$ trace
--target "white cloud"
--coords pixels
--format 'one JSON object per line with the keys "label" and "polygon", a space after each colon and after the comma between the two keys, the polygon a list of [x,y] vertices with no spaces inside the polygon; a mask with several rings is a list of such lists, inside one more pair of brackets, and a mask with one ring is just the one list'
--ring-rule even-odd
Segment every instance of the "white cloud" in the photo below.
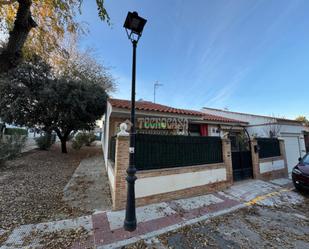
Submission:
{"label": "white cloud", "polygon": [[231,82],[230,83],[225,85],[225,86],[215,93],[215,95],[206,102],[205,106],[222,106],[227,104],[227,102],[237,89],[241,83],[251,71],[251,68],[252,67],[248,66],[243,69],[234,75]]}

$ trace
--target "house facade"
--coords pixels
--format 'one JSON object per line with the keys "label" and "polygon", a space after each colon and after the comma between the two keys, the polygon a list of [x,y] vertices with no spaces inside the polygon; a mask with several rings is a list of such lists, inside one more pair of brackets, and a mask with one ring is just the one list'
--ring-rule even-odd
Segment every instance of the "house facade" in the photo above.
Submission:
{"label": "house facade", "polygon": [[278,137],[283,139],[285,143],[285,149],[289,173],[291,173],[292,169],[298,162],[298,158],[304,156],[306,152],[305,139],[305,128],[300,122],[293,120],[288,119],[265,116],[243,113],[234,112],[225,110],[216,109],[204,107],[201,111],[206,114],[219,115],[224,117],[229,118],[240,120],[248,123],[247,128],[246,128],[250,136],[259,137]]}
{"label": "house facade", "polygon": [[[136,101],[136,132],[140,134],[174,135],[203,136],[222,136],[233,127],[240,130],[248,124],[246,122],[209,114],[205,114],[198,111],[181,109],[153,103],[148,101]],[[128,132],[130,128],[130,101],[119,99],[109,99],[107,103],[107,108],[105,116],[103,118],[103,131],[102,144],[104,152],[104,158],[107,162],[110,142],[112,137],[116,135],[120,130],[120,124],[126,122],[128,126]]]}
{"label": "house facade", "polygon": [[[138,206],[158,202],[190,197],[220,190],[232,185],[234,181],[246,179],[272,179],[287,176],[287,166],[283,139],[253,139],[247,132],[248,122],[218,115],[211,114],[198,111],[175,108],[146,101],[136,101],[136,129],[134,153],[137,180],[135,186],[136,202]],[[126,171],[129,164],[129,146],[130,112],[131,104],[129,100],[108,99],[106,114],[103,119],[103,130],[102,143],[105,165],[111,189],[114,210],[124,209],[126,201]],[[256,149],[261,146],[261,150]]]}

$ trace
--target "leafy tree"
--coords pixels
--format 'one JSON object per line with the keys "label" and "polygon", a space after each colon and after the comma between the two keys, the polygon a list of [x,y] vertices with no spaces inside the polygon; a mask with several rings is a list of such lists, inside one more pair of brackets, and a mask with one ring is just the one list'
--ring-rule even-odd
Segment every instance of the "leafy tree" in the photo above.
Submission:
{"label": "leafy tree", "polygon": [[77,45],[75,37],[71,37],[68,41],[67,39],[68,44],[63,47],[54,57],[53,72],[59,77],[64,77],[70,79],[96,83],[102,86],[107,92],[111,92],[115,91],[115,82],[113,78],[106,67],[103,66],[94,59],[93,51],[87,50],[82,52],[77,49]]}
{"label": "leafy tree", "polygon": [[[67,33],[74,34],[84,31],[75,19],[76,13],[81,11],[81,6],[84,0],[59,0],[55,1],[47,0],[0,0],[0,15],[2,19],[0,23],[2,30],[9,30],[9,36],[7,44],[4,48],[0,55],[0,72],[6,72],[10,69],[15,67],[21,62],[23,55],[34,51],[42,57],[47,59],[50,54],[55,48],[60,46],[63,39]],[[96,0],[100,19],[109,23],[109,17],[104,5],[104,0]],[[27,39],[30,33],[31,39]],[[23,49],[25,44],[27,49]]]}
{"label": "leafy tree", "polygon": [[302,122],[304,125],[309,127],[309,120],[304,116],[298,116],[295,120]]}
{"label": "leafy tree", "polygon": [[55,131],[61,141],[62,152],[67,153],[66,143],[72,131],[83,130],[91,130],[95,125],[95,121],[104,115],[107,96],[106,92],[102,85],[96,82],[86,81],[61,77],[57,78],[52,74],[49,66],[40,59],[35,57],[31,62],[25,63],[13,70],[5,77],[1,77],[0,82],[0,116],[5,122],[40,128],[47,132]]}

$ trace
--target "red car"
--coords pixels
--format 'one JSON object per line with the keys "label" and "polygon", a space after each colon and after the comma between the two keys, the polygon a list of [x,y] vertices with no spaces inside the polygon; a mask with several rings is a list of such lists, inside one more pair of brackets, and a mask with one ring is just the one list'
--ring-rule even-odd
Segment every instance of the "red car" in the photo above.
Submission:
{"label": "red car", "polygon": [[292,175],[293,182],[296,189],[301,190],[305,190],[309,191],[309,153],[302,158],[299,158],[299,163],[293,168]]}

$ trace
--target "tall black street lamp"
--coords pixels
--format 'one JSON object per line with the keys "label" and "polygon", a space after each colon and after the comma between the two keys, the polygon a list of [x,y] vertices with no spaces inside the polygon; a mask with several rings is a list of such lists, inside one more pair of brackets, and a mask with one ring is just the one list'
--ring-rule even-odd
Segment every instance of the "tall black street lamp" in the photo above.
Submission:
{"label": "tall black street lamp", "polygon": [[137,44],[142,34],[143,29],[147,21],[147,20],[139,16],[137,12],[128,12],[124,25],[129,39],[130,39],[133,45],[133,55],[132,78],[131,101],[131,125],[130,136],[129,159],[129,166],[127,170],[127,197],[126,212],[124,224],[124,229],[128,231],[134,231],[136,228],[136,221],[135,198],[135,190],[134,188],[136,179],[135,172],[136,174],[135,161],[135,113],[135,92],[136,70],[136,50]]}

